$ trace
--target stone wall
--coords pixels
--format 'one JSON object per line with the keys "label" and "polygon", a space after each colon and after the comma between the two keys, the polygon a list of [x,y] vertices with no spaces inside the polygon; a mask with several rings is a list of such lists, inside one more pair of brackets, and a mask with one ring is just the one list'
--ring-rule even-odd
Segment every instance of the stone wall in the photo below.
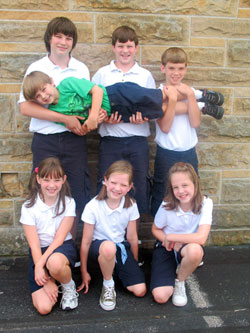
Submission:
{"label": "stone wall", "polygon": [[[87,64],[92,74],[101,66],[107,64],[112,58],[110,43],[111,32],[118,26],[124,24],[134,27],[140,39],[140,46],[137,59],[139,64],[150,70],[158,84],[165,79],[160,72],[160,56],[167,47],[178,46],[185,48],[189,58],[189,67],[185,83],[198,87],[205,87],[223,92],[225,99],[225,117],[219,121],[207,116],[202,116],[201,125],[198,131],[199,137],[198,149],[200,174],[203,191],[212,197],[215,205],[213,230],[208,243],[217,245],[248,243],[250,238],[250,207],[249,203],[250,183],[250,56],[250,0],[192,0],[188,1],[172,0],[125,1],[45,0],[0,0],[0,112],[1,116],[0,129],[0,255],[13,255],[26,253],[26,243],[19,223],[20,207],[24,199],[31,168],[31,135],[28,131],[29,119],[22,116],[17,108],[17,101],[23,76],[28,65],[46,53],[42,40],[46,25],[54,16],[66,16],[76,23],[79,33],[79,42],[74,52],[74,56]],[[97,162],[98,136],[96,132],[88,135],[89,149],[89,163],[92,171],[92,180],[94,185]],[[152,243],[150,228],[151,220],[148,216],[141,225],[140,232],[144,247]],[[151,174],[155,152],[154,135],[154,127],[151,123],[152,135],[149,139],[151,150]]]}

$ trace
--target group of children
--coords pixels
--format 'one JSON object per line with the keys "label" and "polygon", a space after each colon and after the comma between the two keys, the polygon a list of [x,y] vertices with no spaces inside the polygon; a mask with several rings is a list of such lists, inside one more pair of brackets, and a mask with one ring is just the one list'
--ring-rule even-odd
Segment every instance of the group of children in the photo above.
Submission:
{"label": "group of children", "polygon": [[[166,303],[171,296],[174,306],[184,306],[187,302],[184,280],[199,266],[204,254],[203,246],[207,239],[212,221],[212,200],[201,195],[198,176],[198,161],[195,149],[198,140],[195,129],[200,123],[200,112],[221,120],[223,114],[223,94],[206,90],[194,90],[182,82],[187,69],[187,55],[181,48],[168,48],[162,56],[161,71],[165,74],[166,82],[158,90],[150,72],[137,64],[135,57],[138,47],[138,39],[134,30],[126,26],[118,27],[112,35],[112,48],[116,57],[109,65],[102,67],[89,82],[89,72],[86,66],[72,57],[71,52],[77,41],[77,29],[68,18],[58,17],[49,22],[44,38],[48,55],[30,65],[26,73],[19,100],[21,114],[32,117],[29,130],[34,133],[32,144],[33,170],[29,186],[29,197],[22,207],[21,220],[30,250],[29,278],[33,304],[40,314],[50,313],[58,298],[58,292],[62,291],[61,306],[63,310],[75,309],[78,304],[78,292],[83,289],[87,294],[91,278],[87,268],[87,260],[95,261],[99,264],[103,279],[103,287],[99,302],[103,310],[114,310],[116,303],[116,295],[113,277],[114,272],[126,289],[138,297],[143,297],[147,291],[144,273],[138,262],[138,247],[137,224],[141,214],[149,211],[149,150],[147,140],[149,133],[149,119],[155,119],[157,148],[152,191],[151,212],[154,217],[152,232],[156,239],[153,255],[150,287],[154,300],[159,303]],[[97,127],[100,136],[97,195],[90,201],[86,134]],[[72,278],[71,270],[77,260],[77,250],[73,242],[80,217],[84,224],[80,253],[82,283],[77,289]]]}

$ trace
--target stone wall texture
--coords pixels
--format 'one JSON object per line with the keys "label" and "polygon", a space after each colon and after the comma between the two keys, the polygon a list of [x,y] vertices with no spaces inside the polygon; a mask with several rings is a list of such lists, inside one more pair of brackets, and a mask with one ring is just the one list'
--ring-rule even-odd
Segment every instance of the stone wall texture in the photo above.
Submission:
{"label": "stone wall texture", "polygon": [[[125,1],[103,0],[90,1],[80,0],[0,0],[0,112],[1,116],[0,129],[0,255],[21,255],[27,253],[27,245],[19,223],[20,209],[25,197],[31,168],[32,155],[30,149],[32,135],[28,132],[29,120],[20,114],[17,104],[18,97],[23,76],[28,65],[45,54],[43,36],[47,22],[56,16],[66,16],[76,23],[79,33],[79,43],[72,54],[88,66],[92,74],[101,66],[106,65],[112,58],[110,34],[116,27],[125,24],[135,28],[140,39],[140,44],[137,61],[152,72],[157,84],[164,81],[160,68],[160,58],[163,51],[169,46],[180,46],[188,53],[189,61],[186,82],[195,87],[214,89],[223,93],[225,97],[225,116],[219,121],[207,116],[202,116],[201,125],[198,131],[199,139],[198,150],[200,175],[203,192],[209,195],[214,201],[214,217],[212,231],[207,244],[220,245],[250,243],[250,68],[250,0],[192,0],[188,1],[172,0]],[[89,164],[91,172],[93,194],[95,187],[99,136],[95,132],[88,135],[89,151]],[[139,231],[143,246],[148,247],[152,245],[153,239],[151,233],[152,218],[145,216],[142,221]],[[152,122],[149,141],[151,156],[150,163],[152,176],[155,151],[154,134],[154,126]]]}

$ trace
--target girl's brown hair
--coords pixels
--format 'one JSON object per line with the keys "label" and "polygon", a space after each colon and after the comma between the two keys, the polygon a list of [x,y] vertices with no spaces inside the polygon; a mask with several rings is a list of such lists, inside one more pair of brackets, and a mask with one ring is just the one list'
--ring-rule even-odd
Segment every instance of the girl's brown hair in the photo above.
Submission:
{"label": "girl's brown hair", "polygon": [[200,190],[199,178],[192,165],[188,163],[178,162],[171,167],[169,171],[167,190],[167,194],[163,200],[167,203],[163,206],[168,210],[170,210],[177,209],[179,205],[179,200],[174,196],[171,180],[172,175],[175,173],[185,173],[187,174],[194,185],[194,187],[193,210],[192,208],[193,213],[198,214],[201,212],[203,197]]}
{"label": "girl's brown hair", "polygon": [[55,17],[48,23],[47,28],[44,35],[44,40],[47,51],[50,53],[50,43],[52,36],[61,33],[65,35],[73,38],[72,50],[74,48],[77,42],[78,35],[77,34],[77,29],[73,22],[67,18],[65,17]]}
{"label": "girl's brown hair", "polygon": [[25,98],[27,101],[34,100],[37,92],[44,87],[44,85],[48,83],[51,84],[51,82],[50,77],[46,74],[42,72],[38,71],[33,71],[24,78],[23,84],[22,89],[23,87],[23,94]]}
{"label": "girl's brown hair", "polygon": [[[40,178],[54,178],[58,179],[60,178],[64,178],[65,174],[64,170],[61,163],[56,157],[50,157],[45,159],[40,163],[38,167],[35,168],[31,175],[28,188],[29,192],[27,199],[26,207],[30,208],[35,204],[37,197],[37,193],[44,200],[43,194],[41,190],[40,184],[38,184],[36,177],[37,176]],[[57,203],[56,209],[56,213],[55,217],[61,215],[65,210],[65,196],[71,197],[71,193],[69,184],[66,180],[63,184],[60,192],[59,193],[59,199]],[[61,201],[63,206],[61,211],[59,212],[60,205]]]}
{"label": "girl's brown hair", "polygon": [[[110,165],[110,166],[106,171],[104,175],[104,176],[107,180],[113,173],[127,174],[129,179],[129,185],[133,184],[133,168],[131,164],[127,161],[123,160],[119,160]],[[106,185],[103,185],[99,193],[96,198],[98,200],[103,200],[107,199],[107,192]],[[129,208],[136,201],[127,193],[125,197],[124,209],[125,208]]]}

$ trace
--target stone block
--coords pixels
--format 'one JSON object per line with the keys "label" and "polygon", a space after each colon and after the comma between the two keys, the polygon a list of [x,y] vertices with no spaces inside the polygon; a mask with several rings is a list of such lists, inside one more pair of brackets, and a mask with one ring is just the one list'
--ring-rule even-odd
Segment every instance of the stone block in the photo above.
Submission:
{"label": "stone block", "polygon": [[27,255],[28,253],[28,246],[23,232],[22,227],[18,227],[14,228],[9,228],[7,229],[1,228],[0,237],[0,256],[18,256]]}
{"label": "stone block", "polygon": [[1,120],[0,125],[0,132],[12,132],[14,129],[14,118],[15,110],[14,97],[12,96],[4,95],[0,95],[0,106],[1,104],[0,112],[0,116]]}
{"label": "stone block", "polygon": [[209,116],[206,115],[201,117],[201,123],[200,127],[197,131],[199,138],[199,142],[213,142],[218,143],[223,141],[225,143],[236,142],[234,143],[246,142],[250,142],[250,117],[229,117],[225,116],[220,120],[216,120]]}
{"label": "stone block", "polygon": [[23,80],[24,75],[29,65],[33,62],[37,60],[42,56],[41,54],[37,55],[31,54],[22,54],[18,53],[20,54],[0,54],[0,61],[1,65],[0,70],[0,82],[7,83],[21,83]]}
{"label": "stone block", "polygon": [[223,246],[232,245],[249,244],[250,240],[250,230],[248,229],[241,229],[239,230],[220,230],[212,231],[210,234],[210,241],[209,245],[214,245]]}
{"label": "stone block", "polygon": [[144,0],[128,1],[123,1],[101,0],[97,1],[77,0],[72,0],[72,10],[88,10],[118,12],[146,13],[161,14],[184,15],[195,15],[218,16],[235,16],[237,9],[237,0],[219,1],[211,1],[213,0],[203,1],[196,0],[190,1],[172,0],[167,2],[163,0],[150,0],[146,2]]}
{"label": "stone block", "polygon": [[197,150],[199,158],[199,167],[201,168],[213,170],[218,169],[244,169],[249,167],[250,163],[250,145],[246,143],[241,144],[221,143],[198,143]]}
{"label": "stone block", "polygon": [[250,54],[249,56],[250,50],[250,41],[242,40],[229,40],[228,43],[227,61],[227,65],[230,67],[249,67],[250,61]]}
{"label": "stone block", "polygon": [[24,195],[24,186],[23,182],[20,181],[17,173],[1,173],[1,183],[6,197],[19,197]]}
{"label": "stone block", "polygon": [[14,0],[8,1],[4,0],[0,0],[0,8],[2,9],[6,9],[35,10],[52,10],[56,11],[63,10],[68,10],[68,1],[66,0],[57,0],[53,1],[47,0],[39,0],[39,4],[37,1],[25,0]]}
{"label": "stone block", "polygon": [[[234,200],[233,202],[231,198],[227,201],[225,205],[221,205],[217,206],[214,207],[213,216],[213,229],[226,230],[234,228],[249,228],[250,226],[250,218],[249,220],[250,212],[250,206],[248,206],[248,202],[246,205],[246,201],[241,205],[235,201]],[[221,201],[225,202],[225,200]],[[231,193],[234,194],[234,192]]]}
{"label": "stone block", "polygon": [[[224,204],[249,204],[250,183],[250,179],[224,179],[222,183],[221,199],[221,203]],[[249,206],[249,210],[250,212],[250,208]],[[250,227],[250,222],[249,225]]]}
{"label": "stone block", "polygon": [[8,135],[0,135],[0,162],[24,162],[31,161],[32,155],[30,148],[31,142],[31,135],[29,134],[17,135],[14,134],[10,136]]}
{"label": "stone block", "polygon": [[250,4],[249,0],[239,0],[239,7],[246,8],[250,8]]}
{"label": "stone block", "polygon": [[205,171],[199,170],[201,192],[205,195],[206,195],[212,199],[214,204],[218,203],[219,201],[220,185],[221,175],[220,177],[220,172],[214,171]]}
{"label": "stone block", "polygon": [[139,39],[141,44],[156,44],[160,45],[165,44],[170,42],[174,44],[179,44],[186,45],[188,42],[188,19],[181,17],[150,16],[123,15],[98,14],[96,20],[96,43],[110,43],[112,32],[119,26],[124,25],[128,25],[136,30]]}
{"label": "stone block", "polygon": [[234,98],[234,105],[233,103],[234,114],[239,115],[249,116],[250,114],[250,98]]}
{"label": "stone block", "polygon": [[[191,33],[192,37],[213,37],[217,38],[221,37],[226,38],[248,38],[249,36],[250,20],[238,20],[230,18],[227,19],[223,18],[212,18],[214,19],[209,18],[193,17],[192,20],[191,29]],[[227,2],[223,1],[224,5]]]}
{"label": "stone block", "polygon": [[2,231],[2,227],[4,227],[8,228],[12,226],[13,226],[13,209],[12,207],[9,209],[0,209],[0,231],[1,229],[0,235]]}

